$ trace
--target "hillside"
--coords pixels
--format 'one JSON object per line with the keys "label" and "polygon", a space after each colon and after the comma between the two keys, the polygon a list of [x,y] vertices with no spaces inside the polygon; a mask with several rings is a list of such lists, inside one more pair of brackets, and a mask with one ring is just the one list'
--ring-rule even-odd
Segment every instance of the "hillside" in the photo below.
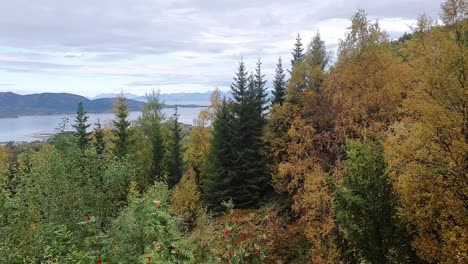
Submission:
{"label": "hillside", "polygon": [[[44,93],[25,95],[21,95],[10,92],[0,92],[0,117],[6,117],[28,115],[49,115],[54,114],[75,113],[78,102],[83,102],[87,111],[91,113],[110,112],[114,107],[115,98],[102,98],[91,100],[79,95],[64,93]],[[128,99],[127,103],[131,111],[140,111],[144,103],[136,100]],[[182,105],[179,107],[196,107],[199,105]],[[170,108],[175,107],[172,105],[166,105],[165,107]]]}

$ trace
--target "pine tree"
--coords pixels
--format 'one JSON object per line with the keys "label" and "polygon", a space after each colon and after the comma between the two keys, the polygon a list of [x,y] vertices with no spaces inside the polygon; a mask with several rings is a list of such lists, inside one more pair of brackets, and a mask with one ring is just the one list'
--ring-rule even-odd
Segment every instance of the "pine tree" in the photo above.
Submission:
{"label": "pine tree", "polygon": [[115,145],[115,155],[118,157],[123,157],[127,154],[129,145],[130,137],[130,123],[127,119],[129,114],[129,110],[126,101],[125,96],[124,98],[122,94],[117,100],[116,107],[116,118],[117,119],[113,120],[114,130],[112,131],[114,136],[113,142]]}
{"label": "pine tree", "polygon": [[182,138],[182,129],[178,121],[179,114],[177,105],[176,105],[172,120],[170,122],[170,139],[167,146],[168,150],[168,157],[167,166],[168,176],[167,181],[169,189],[173,187],[180,181],[183,173],[182,148],[181,142]]}
{"label": "pine tree", "polygon": [[294,48],[292,54],[293,57],[291,61],[291,69],[299,62],[301,61],[304,55],[302,45],[303,47],[302,40],[299,33],[298,32],[296,39],[296,43],[294,44]]}
{"label": "pine tree", "polygon": [[89,116],[88,118],[87,113],[84,109],[84,105],[83,102],[79,102],[78,105],[75,120],[75,124],[71,126],[76,129],[75,134],[77,138],[80,149],[84,150],[88,148],[90,144],[90,133],[86,131],[90,126],[91,125],[87,123]]}
{"label": "pine tree", "polygon": [[94,130],[95,143],[94,144],[96,152],[98,156],[102,156],[105,152],[104,132],[100,121],[98,118],[98,121]]}
{"label": "pine tree", "polygon": [[162,112],[162,110],[164,103],[159,101],[159,94],[153,91],[152,93],[146,95],[148,101],[143,105],[142,113],[137,122],[142,129],[145,136],[149,141],[151,146],[152,157],[149,181],[151,184],[157,181],[161,181],[165,180],[166,166],[166,161],[165,157],[166,151],[162,130],[162,123],[165,118]]}
{"label": "pine tree", "polygon": [[273,95],[272,104],[278,104],[282,105],[284,101],[286,88],[286,84],[284,71],[282,65],[282,61],[281,57],[279,57],[278,62],[276,69],[275,80],[274,78],[273,84],[273,88],[274,88],[272,92]]}

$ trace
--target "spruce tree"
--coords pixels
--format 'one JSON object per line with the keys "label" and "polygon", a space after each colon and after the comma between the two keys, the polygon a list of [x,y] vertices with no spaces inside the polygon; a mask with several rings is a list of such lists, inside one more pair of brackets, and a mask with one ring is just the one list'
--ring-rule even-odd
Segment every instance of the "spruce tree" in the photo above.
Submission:
{"label": "spruce tree", "polygon": [[326,49],[325,42],[321,39],[320,34],[320,32],[317,32],[311,42],[309,43],[306,58],[307,63],[313,68],[317,67],[319,69],[322,71],[326,69],[325,68],[329,61],[329,55]]}
{"label": "spruce tree", "polygon": [[75,133],[74,133],[77,138],[80,149],[84,150],[88,148],[90,144],[90,133],[86,131],[90,126],[91,125],[87,123],[89,116],[88,118],[87,113],[84,109],[84,105],[83,102],[79,102],[78,105],[75,118],[75,123],[76,124],[72,125],[75,129]]}
{"label": "spruce tree", "polygon": [[166,161],[165,157],[166,151],[162,130],[162,123],[165,118],[162,112],[162,109],[164,105],[159,99],[159,93],[154,92],[146,95],[148,101],[143,105],[142,113],[137,122],[142,129],[146,139],[148,139],[151,146],[152,158],[149,179],[151,184],[157,181],[165,181],[166,165]]}
{"label": "spruce tree", "polygon": [[275,78],[273,82],[273,90],[272,92],[273,96],[272,100],[272,104],[278,104],[282,105],[284,101],[285,97],[286,86],[285,75],[282,65],[282,61],[281,57],[279,57],[277,67],[276,66]]}
{"label": "spruce tree", "polygon": [[255,208],[261,205],[271,190],[269,178],[266,172],[266,163],[262,139],[265,122],[264,110],[266,106],[265,83],[264,76],[261,72],[261,64],[259,60],[255,73],[249,76],[243,62],[241,61],[231,86],[232,98],[228,103],[224,101],[221,109],[217,112],[216,119],[213,125],[213,136],[207,162],[202,171],[202,184],[203,196],[208,205],[216,209],[220,202],[232,199],[237,208]]}
{"label": "spruce tree", "polygon": [[170,127],[170,139],[167,146],[168,150],[167,170],[168,174],[167,183],[169,188],[174,187],[180,180],[183,174],[182,147],[181,143],[182,139],[182,128],[179,123],[178,118],[179,117],[177,104],[174,109],[175,111],[172,118],[169,123]]}
{"label": "spruce tree", "polygon": [[317,32],[313,39],[309,44],[307,53],[305,57],[305,61],[311,70],[308,74],[309,83],[308,87],[318,92],[324,80],[325,68],[329,62],[329,54],[326,49],[325,42],[321,39],[319,31]]}
{"label": "spruce tree", "polygon": [[234,153],[236,154],[232,170],[235,176],[231,182],[230,193],[237,207],[244,208],[258,207],[262,203],[266,193],[269,188],[269,183],[266,174],[266,163],[262,153],[262,136],[265,123],[263,112],[266,104],[264,86],[265,82],[261,73],[261,63],[257,64],[256,74],[248,78],[243,62],[241,61],[234,81],[231,86],[231,90],[233,95],[232,108],[234,118],[233,123],[232,139],[234,143]]}
{"label": "spruce tree", "polygon": [[240,102],[245,101],[245,97],[247,96],[248,82],[248,73],[245,67],[245,63],[241,60],[239,64],[238,71],[235,77],[233,77],[234,82],[232,82],[231,86],[231,90],[233,98],[232,97],[231,102]]}
{"label": "spruce tree", "polygon": [[259,120],[265,121],[264,118],[265,111],[267,110],[268,104],[267,94],[265,85],[266,85],[265,75],[261,73],[261,67],[262,63],[260,59],[258,59],[254,77],[254,86],[253,90],[256,98],[256,102],[259,116],[260,118]]}
{"label": "spruce tree", "polygon": [[94,131],[95,142],[94,144],[96,152],[98,156],[102,156],[105,152],[104,132],[100,121],[98,118],[98,122],[96,124]]}
{"label": "spruce tree", "polygon": [[112,131],[114,136],[113,142],[115,145],[115,155],[118,157],[123,157],[127,154],[129,145],[130,137],[130,123],[128,120],[129,111],[128,107],[126,103],[126,99],[122,95],[117,99],[116,108],[116,118],[117,119],[113,120],[114,130]]}
{"label": "spruce tree", "polygon": [[405,258],[412,254],[403,232],[403,227],[397,225],[394,217],[396,210],[392,189],[384,158],[383,148],[380,144],[371,142],[363,143],[356,141],[348,141],[346,145],[346,153],[345,170],[342,177],[343,181],[342,185],[336,188],[336,217],[347,238],[359,253],[361,257],[369,263],[393,263],[394,258],[400,258],[396,263],[404,263]]}
{"label": "spruce tree", "polygon": [[233,118],[229,103],[224,99],[220,107],[216,110],[209,150],[205,162],[202,167],[201,172],[201,183],[202,197],[208,207],[213,210],[218,211],[222,209],[221,203],[229,200],[232,196],[231,187],[232,189],[232,182],[236,176],[233,170],[233,164],[237,157],[233,140]]}
{"label": "spruce tree", "polygon": [[299,33],[298,32],[296,39],[296,43],[294,44],[294,48],[292,54],[293,57],[291,61],[291,69],[299,62],[301,61],[304,55],[302,45],[303,47],[302,40]]}

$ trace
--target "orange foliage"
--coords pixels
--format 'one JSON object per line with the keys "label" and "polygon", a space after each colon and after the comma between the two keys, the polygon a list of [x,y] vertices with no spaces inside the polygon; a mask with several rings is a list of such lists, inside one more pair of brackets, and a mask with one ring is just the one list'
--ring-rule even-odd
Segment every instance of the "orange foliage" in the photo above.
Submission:
{"label": "orange foliage", "polygon": [[448,0],[445,5],[442,17],[446,23],[445,28],[431,27],[430,21],[424,18],[419,21],[418,35],[408,43],[407,48],[411,64],[415,73],[416,89],[411,93],[403,109],[408,114],[406,118],[392,127],[391,135],[386,143],[387,158],[394,180],[394,187],[402,204],[398,214],[410,225],[414,237],[413,246],[420,257],[432,263],[466,263],[468,259],[468,223],[467,219],[468,197],[468,180],[467,176],[468,164],[468,86],[466,74],[468,67],[466,38],[467,40],[468,20],[456,18],[466,17],[467,8],[466,1]]}

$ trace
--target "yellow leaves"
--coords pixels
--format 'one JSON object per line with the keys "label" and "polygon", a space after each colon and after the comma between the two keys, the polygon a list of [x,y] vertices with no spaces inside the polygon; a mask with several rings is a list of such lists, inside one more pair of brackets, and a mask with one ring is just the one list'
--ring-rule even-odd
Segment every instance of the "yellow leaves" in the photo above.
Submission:
{"label": "yellow leaves", "polygon": [[0,175],[6,168],[6,164],[8,156],[7,150],[6,147],[2,146],[0,146]]}
{"label": "yellow leaves", "polygon": [[[194,221],[194,220],[199,209],[200,201],[200,194],[197,187],[196,180],[196,175],[193,169],[189,168],[182,178],[179,184],[175,186],[172,192],[171,198],[171,202],[172,206],[171,209],[174,214],[178,216],[182,216],[186,217],[190,221]],[[193,222],[189,224],[195,224]]]}
{"label": "yellow leaves", "polygon": [[325,83],[325,93],[332,99],[333,105],[337,112],[335,124],[335,131],[339,138],[359,138],[382,139],[389,125],[396,121],[399,114],[398,110],[408,87],[411,87],[411,69],[399,59],[394,57],[384,34],[379,28],[368,20],[363,13],[358,13],[353,20],[353,24],[356,28],[351,31],[344,42],[340,46],[340,54],[336,65]]}
{"label": "yellow leaves", "polygon": [[278,173],[273,175],[273,180],[275,188],[280,191],[285,191],[293,196],[293,204],[292,209],[299,217],[299,222],[305,229],[305,234],[312,245],[310,256],[314,263],[335,263],[339,260],[339,256],[336,244],[335,246],[336,227],[332,211],[332,200],[331,192],[328,188],[326,180],[326,175],[322,170],[317,159],[318,155],[314,141],[316,135],[315,129],[298,116],[291,123],[288,131],[284,138],[287,143],[287,152],[286,159],[281,162],[278,166]]}
{"label": "yellow leaves", "polygon": [[[411,224],[414,238],[412,244],[419,256],[429,262],[448,263],[460,263],[468,261],[468,223],[466,219],[466,209],[468,205],[468,179],[467,175],[468,161],[467,125],[468,115],[468,82],[462,73],[466,72],[468,66],[466,45],[461,45],[456,35],[465,34],[467,30],[456,32],[465,26],[466,22],[462,21],[455,25],[427,29],[407,43],[406,49],[415,78],[415,88],[410,92],[402,110],[409,116],[392,126],[385,147],[386,157],[394,183],[394,188],[400,200],[399,216],[405,221]],[[460,1],[447,1],[446,4],[455,4]]]}
{"label": "yellow leaves", "polygon": [[213,92],[210,99],[210,106],[199,113],[198,118],[194,120],[194,125],[191,131],[190,136],[188,148],[185,152],[185,160],[196,170],[200,170],[204,162],[209,149],[209,144],[212,136],[211,133],[211,125],[215,118],[215,113],[220,107],[222,103],[221,92],[217,87]]}

